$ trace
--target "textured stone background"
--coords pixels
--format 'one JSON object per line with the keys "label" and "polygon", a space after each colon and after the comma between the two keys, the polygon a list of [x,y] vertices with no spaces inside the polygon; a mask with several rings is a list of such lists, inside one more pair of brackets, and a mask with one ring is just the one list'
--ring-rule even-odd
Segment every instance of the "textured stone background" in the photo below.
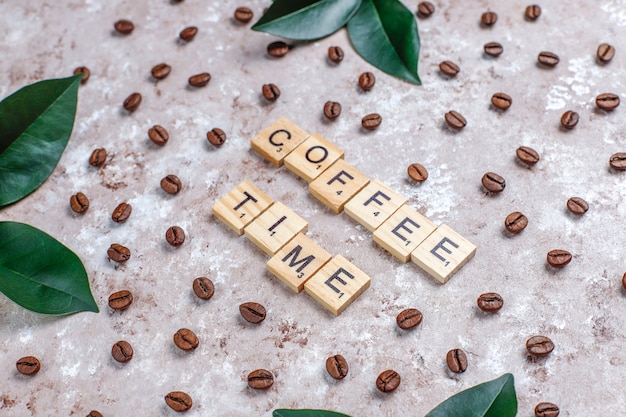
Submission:
{"label": "textured stone background", "polygon": [[[623,288],[626,177],[608,168],[609,155],[624,150],[625,108],[608,113],[595,109],[594,96],[609,91],[626,98],[625,1],[542,1],[543,15],[534,23],[523,19],[524,1],[434,1],[437,9],[431,19],[418,19],[421,38],[420,71],[424,86],[413,86],[379,72],[356,55],[344,30],[326,39],[298,46],[282,59],[268,58],[264,47],[275,38],[232,21],[233,10],[247,2],[186,0],[177,6],[161,1],[86,0],[82,1],[0,0],[0,97],[40,79],[68,76],[80,64],[92,69],[91,80],[80,88],[77,118],[71,140],[53,175],[33,195],[0,211],[0,219],[27,222],[46,231],[74,250],[85,264],[100,314],[82,313],[66,317],[49,317],[28,312],[2,297],[0,301],[0,416],[86,415],[93,408],[108,416],[174,416],[162,399],[169,390],[186,390],[194,399],[189,416],[268,416],[277,407],[327,408],[358,416],[420,416],[454,393],[507,372],[515,376],[520,416],[532,416],[537,401],[557,402],[565,416],[624,414],[626,292]],[[249,139],[279,116],[286,116],[311,134],[316,131],[345,150],[347,162],[409,198],[410,204],[438,224],[447,223],[478,246],[476,257],[443,287],[412,264],[402,264],[373,243],[372,235],[345,215],[334,215],[308,193],[305,183],[283,168],[277,170],[249,150]],[[245,178],[310,221],[310,236],[333,254],[343,254],[372,277],[372,286],[340,316],[335,318],[304,293],[296,295],[265,270],[266,256],[245,238],[236,236],[211,215],[211,205]],[[557,346],[548,359],[530,360],[525,351],[525,340],[534,333],[550,336]],[[267,392],[254,392],[246,387],[245,376],[257,367],[274,371],[276,384]],[[258,327],[240,319],[237,306],[246,301],[259,301],[268,308],[268,319]],[[404,333],[395,327],[395,314],[407,307],[419,308],[426,318],[418,329]],[[351,365],[348,377],[337,383],[324,373],[326,356],[341,352]],[[463,375],[450,375],[445,364],[445,352],[458,346],[468,352],[469,368]],[[171,336],[182,326],[197,332],[201,346],[190,355],[176,349]],[[506,299],[500,313],[486,316],[475,307],[478,294],[496,290]],[[375,390],[375,377],[389,367],[403,376],[397,392],[385,396]],[[517,209],[529,216],[529,227],[514,238],[503,233],[504,216]],[[109,293],[130,288],[136,301],[125,313],[113,312],[106,306]],[[208,275],[216,284],[216,296],[202,303],[190,291],[194,277]],[[110,356],[111,345],[122,338],[131,342],[137,354],[129,364],[119,366]],[[502,195],[486,195],[479,182],[485,171],[496,171],[508,181]],[[547,268],[544,255],[555,247],[569,250],[575,257],[562,271]],[[42,371],[30,379],[15,372],[16,359],[33,354],[42,360]],[[543,159],[531,170],[515,162],[515,149],[522,144],[538,149]],[[106,249],[115,241],[131,248],[133,259],[121,266],[107,260]],[[467,128],[457,134],[444,126],[443,114],[453,108],[468,118]],[[164,240],[165,229],[176,223],[189,235],[183,247],[171,249]],[[186,186],[178,196],[166,196],[159,187],[161,177],[177,174]],[[172,139],[159,149],[148,140],[147,129],[158,122],[169,130]],[[84,216],[73,215],[68,206],[69,196],[82,190],[92,202]],[[406,166],[418,161],[430,170],[430,178],[420,186],[407,179]],[[570,196],[584,197],[592,208],[580,219],[568,214],[565,204]],[[134,206],[129,222],[119,225],[110,221],[111,210],[122,200]],[[596,47],[606,41],[618,47],[612,63],[602,66],[595,61]],[[514,98],[513,106],[504,113],[490,108],[490,95],[501,90]],[[344,112],[336,122],[326,122],[320,113],[326,100],[340,101]],[[554,70],[537,67],[536,56],[542,50],[556,52],[562,60]],[[143,104],[132,116],[121,110],[122,101],[134,90],[143,93]],[[111,155],[103,169],[93,169],[87,162],[92,149],[104,146]],[[211,148],[204,136],[213,127],[221,127],[229,137],[222,149]],[[385,121],[371,134],[359,128],[362,115],[378,111]],[[204,71],[214,76],[207,88],[192,90],[186,86],[188,76]],[[361,93],[356,84],[359,73],[372,70],[378,81],[371,93]],[[128,38],[112,34],[112,24],[121,17],[134,21],[136,29]],[[260,95],[261,85],[275,82],[283,92],[277,103],[267,104]],[[559,118],[569,108],[582,116],[574,131],[560,130]],[[456,80],[440,76],[437,65],[447,58],[462,66]],[[161,61],[173,65],[171,76],[155,84],[149,69]],[[488,41],[501,41],[505,51],[497,60],[483,56],[482,45]],[[190,24],[200,27],[195,41],[185,45],[177,42],[178,31]],[[325,55],[330,45],[340,45],[347,54],[339,66],[329,64]],[[480,14],[490,8],[500,15],[495,27],[480,28]],[[269,0],[247,1],[258,19]],[[418,0],[403,1],[414,12]]]}

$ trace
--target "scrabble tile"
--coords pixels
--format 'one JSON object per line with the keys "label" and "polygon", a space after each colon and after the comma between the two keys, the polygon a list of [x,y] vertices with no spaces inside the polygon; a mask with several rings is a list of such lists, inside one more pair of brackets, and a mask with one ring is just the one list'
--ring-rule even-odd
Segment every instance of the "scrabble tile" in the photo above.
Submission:
{"label": "scrabble tile", "polygon": [[332,255],[325,250],[301,232],[296,237],[291,240],[270,259],[267,264],[267,269],[273,274],[287,285],[294,291],[298,293],[303,290],[305,282],[326,263],[331,259]]}
{"label": "scrabble tile", "polygon": [[306,221],[290,209],[280,202],[276,202],[244,228],[244,232],[247,237],[267,254],[272,256],[290,240],[295,237],[298,233],[308,231],[308,225]]}
{"label": "scrabble tile", "polygon": [[213,214],[238,234],[243,235],[244,227],[251,222],[260,214],[273,204],[273,200],[249,181],[245,180],[221,199],[216,202],[212,208]]}
{"label": "scrabble tile", "polygon": [[363,174],[355,168],[343,160],[339,159],[318,177],[309,184],[309,192],[336,213],[341,213],[345,204],[356,194],[369,183],[369,179]]}
{"label": "scrabble tile", "polygon": [[288,119],[282,117],[260,132],[257,136],[252,139],[251,144],[252,149],[254,150],[277,167],[282,166],[284,158],[310,135]]}
{"label": "scrabble tile", "polygon": [[344,155],[343,151],[317,134],[313,134],[303,142],[284,159],[284,163],[286,167],[300,177],[309,182],[313,180],[323,173],[326,169],[339,159],[343,159]]}
{"label": "scrabble tile", "polygon": [[457,272],[462,266],[474,256],[476,250],[475,246],[448,226],[443,224],[412,252],[411,257],[412,261],[423,269],[436,279],[442,283],[447,282],[453,274]]}
{"label": "scrabble tile", "polygon": [[425,240],[437,228],[435,224],[412,208],[405,204],[400,208],[373,233],[374,241],[384,248],[404,263],[408,262],[411,256],[411,252],[417,248],[419,244]]}
{"label": "scrabble tile", "polygon": [[334,257],[305,283],[305,291],[312,297],[335,315],[339,315],[343,311],[364,291],[369,287],[371,280],[365,273],[351,263],[340,254]]}
{"label": "scrabble tile", "polygon": [[372,232],[377,228],[408,200],[394,191],[378,180],[371,182],[348,202],[344,207],[345,213]]}

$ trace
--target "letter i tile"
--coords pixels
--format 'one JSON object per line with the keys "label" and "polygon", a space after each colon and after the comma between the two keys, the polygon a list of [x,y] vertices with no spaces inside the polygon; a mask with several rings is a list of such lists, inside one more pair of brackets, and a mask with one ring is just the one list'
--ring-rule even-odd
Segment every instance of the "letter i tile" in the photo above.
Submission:
{"label": "letter i tile", "polygon": [[278,250],[299,233],[308,231],[308,223],[302,218],[290,209],[280,202],[276,202],[247,226],[244,231],[247,237],[267,254],[271,256],[275,254]]}

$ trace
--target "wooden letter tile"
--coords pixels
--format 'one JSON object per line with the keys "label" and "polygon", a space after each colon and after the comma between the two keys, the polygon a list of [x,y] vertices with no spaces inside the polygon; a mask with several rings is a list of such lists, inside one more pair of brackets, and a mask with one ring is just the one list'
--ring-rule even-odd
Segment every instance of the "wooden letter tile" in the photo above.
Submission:
{"label": "wooden letter tile", "polygon": [[305,284],[305,291],[317,301],[334,314],[338,315],[364,291],[369,287],[371,280],[366,274],[351,263],[341,255],[337,255],[329,262],[325,265],[310,279]]}
{"label": "wooden letter tile", "polygon": [[423,242],[411,253],[411,260],[423,269],[436,279],[442,283],[446,283],[452,275],[458,271],[462,266],[474,256],[476,250],[475,246],[452,229],[446,225],[442,224]]}
{"label": "wooden letter tile", "polygon": [[404,263],[408,262],[411,256],[411,252],[432,233],[437,228],[435,224],[415,210],[405,204],[400,208],[373,233],[374,241],[384,248]]}
{"label": "wooden letter tile", "polygon": [[306,221],[283,204],[279,202],[276,202],[247,226],[245,227],[244,232],[247,237],[267,254],[271,256],[273,255],[290,240],[295,237],[298,233],[308,231],[308,225]]}
{"label": "wooden letter tile", "polygon": [[340,149],[317,134],[313,134],[288,155],[284,161],[285,166],[294,173],[308,182],[310,182],[316,178],[321,174],[338,159],[343,159],[344,152]]}
{"label": "wooden letter tile", "polygon": [[302,233],[299,233],[296,237],[291,240],[270,259],[267,264],[267,269],[297,293],[301,292],[307,280],[325,264],[331,259],[332,255],[318,245],[312,240]]}
{"label": "wooden letter tile", "polygon": [[273,204],[273,200],[249,181],[245,180],[234,189],[229,192],[226,196],[216,202],[212,208],[213,214],[239,235],[243,235],[244,227],[254,220],[260,214]]}
{"label": "wooden letter tile", "polygon": [[282,166],[285,157],[309,136],[306,132],[287,119],[282,117],[258,134],[251,142],[251,148],[277,167]]}
{"label": "wooden letter tile", "polygon": [[369,179],[363,174],[355,168],[343,160],[339,159],[318,177],[309,184],[309,192],[337,214],[341,213],[345,204],[364,187],[369,183]]}
{"label": "wooden letter tile", "polygon": [[408,200],[394,191],[378,180],[371,182],[345,205],[344,209],[347,214],[370,231],[372,232],[377,228],[395,212],[400,207]]}

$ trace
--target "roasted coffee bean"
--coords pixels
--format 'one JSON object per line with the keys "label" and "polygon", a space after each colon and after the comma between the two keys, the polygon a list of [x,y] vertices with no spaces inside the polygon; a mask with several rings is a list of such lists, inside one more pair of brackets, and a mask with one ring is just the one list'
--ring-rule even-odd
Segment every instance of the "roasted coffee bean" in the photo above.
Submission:
{"label": "roasted coffee bean", "polygon": [[271,84],[264,84],[262,87],[262,93],[265,99],[271,102],[275,101],[279,98],[281,93],[278,87],[274,84],[270,83]]}
{"label": "roasted coffee bean", "polygon": [[525,12],[525,17],[528,19],[533,21],[537,19],[541,14],[541,9],[539,5],[531,5],[526,7]]}
{"label": "roasted coffee bean", "polygon": [[434,12],[435,11],[435,7],[432,3],[427,1],[423,1],[418,4],[417,14],[421,17],[426,18],[430,17]]}
{"label": "roasted coffee bean", "polygon": [[372,113],[367,115],[362,118],[361,125],[364,129],[369,130],[371,131],[376,129],[380,126],[382,122],[382,118],[379,114],[375,113]]}
{"label": "roasted coffee bean", "polygon": [[81,191],[76,194],[71,196],[70,201],[70,208],[76,213],[83,213],[87,211],[89,207],[89,201],[87,197]]}
{"label": "roasted coffee bean", "polygon": [[331,377],[338,380],[343,379],[347,375],[348,371],[348,366],[347,362],[343,356],[338,354],[327,358],[326,363],[326,369]]}
{"label": "roasted coffee bean", "polygon": [[124,100],[123,104],[123,108],[129,112],[133,112],[137,110],[142,101],[142,96],[140,93],[136,92],[130,95]]}
{"label": "roasted coffee bean", "polygon": [[574,112],[575,111],[567,110],[562,116],[560,120],[562,127],[569,130],[573,129],[577,124],[579,120],[579,116],[578,113]]}
{"label": "roasted coffee bean", "polygon": [[412,163],[407,169],[408,176],[413,180],[420,183],[425,181],[428,177],[428,172],[424,166],[418,163]]}
{"label": "roasted coffee bean", "polygon": [[130,307],[133,302],[133,297],[132,293],[128,290],[121,290],[110,295],[108,301],[109,307],[115,310],[125,310]]}
{"label": "roasted coffee bean", "polygon": [[336,64],[340,63],[343,60],[344,56],[344,52],[341,47],[337,46],[330,46],[328,50],[328,57],[330,61]]}
{"label": "roasted coffee bean", "polygon": [[519,160],[530,166],[534,165],[539,161],[540,157],[538,153],[533,149],[529,147],[525,146],[521,146],[516,150],[516,154]]}
{"label": "roasted coffee bean", "polygon": [[465,352],[461,349],[457,348],[449,351],[446,356],[446,362],[451,372],[458,373],[462,373],[466,370],[468,365],[467,358]]}
{"label": "roasted coffee bean", "polygon": [[247,7],[239,7],[235,10],[234,14],[234,18],[238,21],[242,23],[247,23],[251,21],[253,17],[253,13],[251,9]]}
{"label": "roasted coffee bean", "polygon": [[26,356],[19,359],[16,363],[16,367],[18,372],[24,375],[33,375],[40,371],[41,366],[40,362],[36,357],[32,356]]}
{"label": "roasted coffee bean", "polygon": [[547,337],[543,336],[533,336],[527,340],[526,345],[527,350],[530,354],[538,356],[543,356],[549,354],[555,347],[551,339]]}
{"label": "roasted coffee bean", "polygon": [[551,52],[543,51],[544,52],[540,52],[537,59],[540,64],[550,67],[555,67],[560,61],[559,56]]}
{"label": "roasted coffee bean", "polygon": [[165,401],[168,406],[172,409],[177,412],[183,412],[187,411],[192,408],[193,403],[191,397],[187,393],[180,391],[174,391],[169,393],[165,397]]}
{"label": "roasted coffee bean", "polygon": [[117,341],[112,347],[111,353],[113,358],[118,362],[123,363],[129,362],[133,358],[134,352],[132,346],[126,341]]}
{"label": "roasted coffee bean", "polygon": [[102,148],[98,148],[93,151],[89,159],[89,164],[92,166],[97,167],[101,167],[105,162],[107,157],[107,153],[106,149]]}
{"label": "roasted coffee bean", "polygon": [[169,138],[169,134],[166,129],[159,125],[155,125],[148,130],[148,135],[151,141],[157,145],[164,146],[168,142]]}
{"label": "roasted coffee bean", "polygon": [[484,45],[484,50],[485,54],[486,54],[493,57],[497,57],[502,54],[503,50],[503,46],[500,43],[496,42],[490,42]]}
{"label": "roasted coffee bean", "polygon": [[459,73],[460,69],[458,65],[451,61],[444,61],[439,64],[439,68],[442,73],[450,77],[454,77]]}
{"label": "roasted coffee bean", "polygon": [[596,96],[596,106],[601,109],[606,111],[610,111],[616,109],[620,104],[620,98],[616,94],[610,93],[604,93]]}
{"label": "roasted coffee bean", "polygon": [[622,152],[620,152],[613,154],[610,158],[609,163],[612,168],[619,171],[625,171],[626,169],[626,153]]}
{"label": "roasted coffee bean", "polygon": [[184,41],[186,42],[190,42],[194,39],[198,32],[198,28],[194,26],[190,26],[185,28],[179,33],[179,38]]}
{"label": "roasted coffee bean", "polygon": [[597,53],[597,57],[599,61],[603,63],[607,63],[611,61],[613,58],[615,54],[615,49],[612,45],[605,43],[603,43],[598,46]]}
{"label": "roasted coffee bean", "polygon": [[567,202],[567,207],[570,212],[576,215],[583,215],[588,211],[589,207],[588,203],[583,199],[579,197],[571,197]]}
{"label": "roasted coffee bean", "polygon": [[489,293],[485,293],[480,295],[477,300],[477,304],[479,308],[483,311],[488,312],[497,312],[502,308],[504,303],[503,299],[500,295],[496,293],[491,292]]}
{"label": "roasted coffee bean", "polygon": [[537,404],[534,410],[535,417],[558,417],[560,413],[559,407],[552,403],[546,402],[542,402]]}
{"label": "roasted coffee bean", "polygon": [[92,410],[86,417],[103,417],[103,416],[100,412],[96,410]]}
{"label": "roasted coffee bean", "polygon": [[112,260],[119,262],[125,262],[130,258],[131,254],[130,250],[124,246],[117,244],[112,244],[107,251],[108,257]]}
{"label": "roasted coffee bean", "polygon": [[290,46],[284,42],[282,41],[277,41],[270,43],[267,47],[267,54],[273,57],[281,57],[285,56],[288,52],[290,48]]}
{"label": "roasted coffee bean", "polygon": [[118,33],[126,35],[130,34],[134,29],[134,25],[131,21],[123,19],[121,19],[114,23],[114,28]]}
{"label": "roasted coffee bean", "polygon": [[204,277],[197,277],[194,281],[192,286],[193,290],[197,297],[203,300],[208,300],[213,297],[214,293],[214,285],[212,281],[208,278]]}
{"label": "roasted coffee bean", "polygon": [[521,231],[525,229],[528,223],[528,220],[526,216],[520,212],[512,212],[505,218],[504,225],[506,230],[511,233],[516,234],[520,233]]}
{"label": "roasted coffee bean", "polygon": [[176,176],[171,174],[163,178],[160,183],[161,188],[166,192],[170,194],[178,194],[182,188],[182,183],[180,179]]}
{"label": "roasted coffee bean", "polygon": [[494,25],[497,21],[497,15],[495,12],[489,11],[484,13],[483,13],[481,17],[481,21],[482,25],[486,26],[490,26]]}
{"label": "roasted coffee bean", "polygon": [[152,77],[158,80],[161,80],[165,78],[170,74],[171,70],[171,66],[165,63],[161,63],[156,65],[151,69],[151,73]]}
{"label": "roasted coffee bean", "polygon": [[323,112],[325,117],[331,120],[333,120],[339,117],[341,113],[342,108],[340,103],[331,101],[327,101],[324,106]]}
{"label": "roasted coffee bean", "polygon": [[400,384],[401,380],[400,375],[396,372],[392,370],[384,370],[377,378],[376,383],[376,387],[382,392],[391,392],[396,390]]}
{"label": "roasted coffee bean", "polygon": [[174,334],[173,339],[176,346],[182,350],[187,351],[195,350],[199,344],[199,340],[193,331],[185,328],[181,328]]}
{"label": "roasted coffee bean", "polygon": [[118,205],[114,210],[111,217],[114,222],[118,223],[122,223],[126,221],[130,216],[132,212],[132,207],[130,204],[123,202]]}
{"label": "roasted coffee bean", "polygon": [[274,378],[273,374],[269,371],[264,369],[258,369],[250,373],[247,378],[248,382],[248,386],[253,389],[267,389],[271,387],[274,382]]}
{"label": "roasted coffee bean", "polygon": [[506,110],[511,106],[512,102],[512,98],[508,95],[504,93],[496,93],[492,96],[491,101],[492,105],[497,108],[501,110]]}
{"label": "roasted coffee bean", "polygon": [[239,310],[242,317],[247,321],[251,323],[257,324],[262,322],[266,317],[266,310],[264,306],[258,303],[254,302],[247,302],[239,305]]}
{"label": "roasted coffee bean", "polygon": [[622,285],[625,290],[626,290],[626,273],[624,273],[622,277]]}
{"label": "roasted coffee bean", "polygon": [[200,73],[192,76],[188,78],[188,84],[193,87],[203,87],[207,85],[211,79],[211,75],[209,73],[205,72],[204,73]]}
{"label": "roasted coffee bean", "polygon": [[165,235],[167,242],[172,246],[176,247],[180,246],[184,243],[185,239],[185,234],[182,228],[178,226],[173,226],[168,228]]}
{"label": "roasted coffee bean", "polygon": [[546,259],[549,265],[553,267],[560,268],[566,266],[572,259],[572,255],[567,251],[559,249],[548,251]]}
{"label": "roasted coffee bean", "polygon": [[444,116],[445,120],[449,127],[457,130],[461,130],[466,126],[467,122],[465,118],[459,113],[453,110],[448,112]]}
{"label": "roasted coffee bean", "polygon": [[482,180],[482,184],[484,188],[490,192],[495,193],[502,192],[505,188],[506,184],[504,178],[497,174],[492,172],[488,172],[483,175]]}
{"label": "roasted coffee bean", "polygon": [[421,324],[423,317],[422,313],[418,310],[414,308],[409,308],[402,311],[397,315],[396,320],[397,326],[404,330],[412,329]]}
{"label": "roasted coffee bean", "polygon": [[218,128],[213,128],[211,131],[207,132],[207,139],[213,146],[218,147],[224,144],[227,138],[227,137],[223,130],[222,130]]}
{"label": "roasted coffee bean", "polygon": [[74,75],[78,74],[82,74],[83,75],[81,79],[81,84],[84,84],[89,80],[90,76],[90,71],[87,67],[83,66],[79,67],[77,67],[73,72]]}
{"label": "roasted coffee bean", "polygon": [[370,72],[364,72],[359,76],[358,83],[360,88],[364,91],[369,91],[374,87],[376,80],[374,74]]}

